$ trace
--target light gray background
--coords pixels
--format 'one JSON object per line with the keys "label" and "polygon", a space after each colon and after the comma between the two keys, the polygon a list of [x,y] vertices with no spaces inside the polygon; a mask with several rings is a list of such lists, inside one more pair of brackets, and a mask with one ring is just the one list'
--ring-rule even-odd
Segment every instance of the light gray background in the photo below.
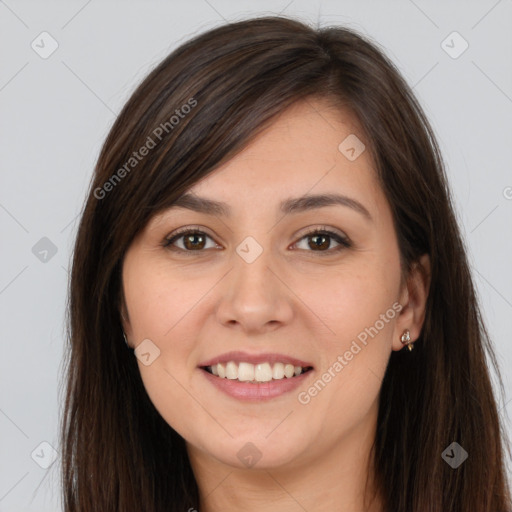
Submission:
{"label": "light gray background", "polygon": [[[100,147],[122,105],[147,72],[177,46],[191,36],[225,22],[265,14],[282,12],[313,22],[343,24],[373,37],[395,62],[419,98],[435,130],[443,152],[461,226],[488,327],[495,344],[505,380],[506,396],[500,399],[500,414],[511,436],[512,430],[508,417],[512,411],[512,236],[512,150],[511,137],[512,97],[512,0],[432,2],[422,1],[265,1],[189,0],[184,2],[100,1],[37,2],[0,0],[0,161],[1,175],[0,198],[1,259],[0,272],[1,353],[0,364],[0,511],[60,511],[58,462],[45,469],[39,465],[51,462],[51,450],[44,440],[60,452],[57,429],[62,399],[59,388],[64,341],[64,315],[70,257],[79,214]],[[470,44],[467,50],[454,60],[440,44],[455,30]],[[43,263],[31,250],[43,236],[55,244],[58,252]],[[49,39],[41,43],[40,33],[46,31],[58,42],[58,49],[45,60],[31,48],[32,41],[49,49]],[[460,39],[447,39],[452,53],[462,48]]]}

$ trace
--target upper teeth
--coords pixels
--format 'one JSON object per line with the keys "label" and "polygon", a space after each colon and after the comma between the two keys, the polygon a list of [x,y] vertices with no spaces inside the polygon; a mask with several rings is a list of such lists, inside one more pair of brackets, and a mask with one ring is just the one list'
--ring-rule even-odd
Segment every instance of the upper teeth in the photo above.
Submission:
{"label": "upper teeth", "polygon": [[253,364],[245,362],[238,363],[231,361],[225,364],[220,363],[210,366],[211,372],[218,377],[242,381],[267,382],[273,380],[279,380],[285,377],[289,378],[300,375],[304,369],[300,366],[295,366],[291,364],[284,364],[279,362],[272,365],[268,363]]}

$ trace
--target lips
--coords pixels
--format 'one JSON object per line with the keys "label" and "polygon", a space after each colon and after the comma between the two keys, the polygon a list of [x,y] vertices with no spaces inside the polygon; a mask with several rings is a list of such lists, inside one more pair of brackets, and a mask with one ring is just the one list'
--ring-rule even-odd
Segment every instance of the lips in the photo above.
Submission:
{"label": "lips", "polygon": [[260,402],[270,400],[290,393],[298,388],[314,377],[314,372],[309,370],[296,376],[263,382],[245,382],[234,379],[220,378],[208,372],[204,367],[199,370],[207,382],[227,396],[243,401]]}
{"label": "lips", "polygon": [[311,363],[282,354],[270,353],[250,354],[238,351],[226,353],[209,360],[203,362],[199,365],[210,382],[223,391],[230,395],[240,399],[253,399],[272,398],[292,389],[299,385],[313,368]]}

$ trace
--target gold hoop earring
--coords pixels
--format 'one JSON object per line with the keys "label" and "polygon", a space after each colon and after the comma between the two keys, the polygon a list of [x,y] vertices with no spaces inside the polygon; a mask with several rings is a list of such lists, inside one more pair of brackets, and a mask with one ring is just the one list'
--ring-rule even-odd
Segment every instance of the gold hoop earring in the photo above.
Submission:
{"label": "gold hoop earring", "polygon": [[408,348],[409,351],[412,351],[414,347],[414,343],[412,342],[411,341],[410,336],[410,332],[409,330],[405,330],[402,335],[401,338],[401,343]]}

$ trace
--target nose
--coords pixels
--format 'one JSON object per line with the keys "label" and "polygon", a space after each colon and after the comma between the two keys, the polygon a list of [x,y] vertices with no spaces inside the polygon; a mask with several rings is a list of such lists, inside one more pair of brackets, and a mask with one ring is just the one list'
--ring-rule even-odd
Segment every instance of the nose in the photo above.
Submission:
{"label": "nose", "polygon": [[233,254],[232,260],[233,264],[232,268],[223,280],[223,284],[219,291],[221,298],[216,310],[217,320],[225,326],[238,329],[247,334],[254,334],[270,332],[290,322],[293,316],[293,294],[283,278],[276,261],[272,259],[271,250],[264,249],[260,255],[253,261],[244,258],[243,252]]}

